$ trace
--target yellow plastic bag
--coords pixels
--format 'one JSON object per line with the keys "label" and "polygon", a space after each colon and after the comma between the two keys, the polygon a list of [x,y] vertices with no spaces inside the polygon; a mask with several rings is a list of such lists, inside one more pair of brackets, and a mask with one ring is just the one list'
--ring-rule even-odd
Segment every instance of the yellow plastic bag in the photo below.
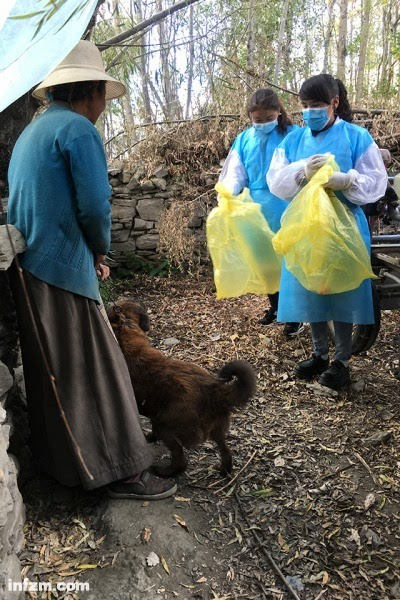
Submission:
{"label": "yellow plastic bag", "polygon": [[281,258],[277,256],[272,246],[272,239],[274,235],[262,213],[261,206],[252,200],[248,188],[239,195],[235,197],[224,184],[218,183],[215,188],[218,193],[218,205],[209,214],[206,225],[207,241],[214,268],[214,277],[218,299],[224,298],[237,297],[247,293],[262,294],[274,294],[279,288],[281,265]]}
{"label": "yellow plastic bag", "polygon": [[356,289],[364,279],[375,278],[371,268],[370,256],[351,212],[334,194],[323,187],[333,172],[339,170],[332,156],[327,164],[320,168],[307,185],[303,188],[289,205],[282,217],[280,230],[272,240],[276,252],[284,257],[287,269],[296,277],[303,287],[319,294],[334,294]]}

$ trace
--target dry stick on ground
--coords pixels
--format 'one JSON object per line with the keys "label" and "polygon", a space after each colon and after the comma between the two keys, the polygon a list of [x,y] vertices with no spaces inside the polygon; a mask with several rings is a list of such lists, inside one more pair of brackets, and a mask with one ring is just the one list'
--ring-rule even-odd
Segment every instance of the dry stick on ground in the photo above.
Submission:
{"label": "dry stick on ground", "polygon": [[[13,242],[8,223],[6,223],[6,230],[14,258],[15,263],[21,283],[24,297],[26,301],[27,306],[35,336],[51,386],[55,397],[59,412],[80,463],[90,480],[94,479],[83,458],[80,447],[77,442],[73,434],[65,414],[58,392],[55,378],[51,372],[48,360],[45,351],[43,347],[31,304],[25,282],[22,269],[19,263],[17,253]],[[4,214],[2,203],[0,198],[0,213]]]}
{"label": "dry stick on ground", "polygon": [[354,451],[354,455],[364,467],[370,475],[375,485],[380,485],[379,482],[377,482],[374,474],[369,466],[359,453],[358,453]]}
{"label": "dry stick on ground", "polygon": [[315,600],[320,600],[324,594],[329,590],[325,589],[323,590],[316,596]]}
{"label": "dry stick on ground", "polygon": [[222,491],[231,485],[247,467],[253,459],[257,453],[259,451],[257,450],[256,449],[250,458],[247,462],[238,472],[233,478],[229,480],[229,481],[226,485],[219,489],[214,492],[218,493]]}
{"label": "dry stick on ground", "polygon": [[[281,570],[276,563],[269,552],[267,550],[262,540],[255,530],[251,529],[251,530],[260,548],[269,561],[273,569],[279,577],[286,588],[289,592],[292,597],[296,600],[301,600],[297,594],[291,585],[287,582],[285,577]],[[235,497],[247,526],[250,528],[252,524],[251,524],[243,507],[239,494],[235,491]]]}

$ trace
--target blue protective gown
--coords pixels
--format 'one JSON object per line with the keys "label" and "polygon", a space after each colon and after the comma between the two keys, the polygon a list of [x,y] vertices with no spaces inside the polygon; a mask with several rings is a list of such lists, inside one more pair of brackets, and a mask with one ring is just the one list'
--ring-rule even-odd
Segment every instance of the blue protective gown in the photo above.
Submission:
{"label": "blue protective gown", "polygon": [[232,189],[235,196],[245,187],[249,188],[252,199],[261,205],[263,214],[274,233],[279,230],[281,217],[288,204],[271,193],[266,180],[266,176],[275,150],[286,136],[291,132],[300,128],[296,125],[290,125],[284,133],[279,132],[277,128],[267,134],[252,127],[243,131],[235,140],[224,166],[220,179],[223,183]]}
{"label": "blue protective gown", "polygon": [[[380,197],[386,185],[387,175],[377,147],[369,133],[365,129],[344,121],[339,121],[327,130],[314,136],[308,127],[295,131],[285,138],[274,156],[268,178],[275,193],[284,192],[284,177],[293,177],[295,169],[290,170],[289,164],[306,159],[315,154],[332,153],[341,171],[345,172],[371,162],[373,175],[371,181],[376,182],[374,194],[369,183],[370,198],[364,201],[374,202]],[[357,289],[338,294],[320,295],[305,289],[293,275],[288,271],[283,263],[282,269],[278,321],[313,322],[336,321],[360,324],[374,324],[374,317],[371,281],[366,279]],[[352,212],[367,248],[370,249],[370,234],[366,217],[360,206],[348,200],[342,192],[335,192],[337,196]],[[278,160],[282,163],[282,170],[277,169],[272,174]]]}

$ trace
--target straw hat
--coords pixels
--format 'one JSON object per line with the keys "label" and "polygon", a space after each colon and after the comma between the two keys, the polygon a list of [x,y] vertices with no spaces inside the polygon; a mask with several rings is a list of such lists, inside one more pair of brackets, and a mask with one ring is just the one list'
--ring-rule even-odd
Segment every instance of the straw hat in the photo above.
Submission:
{"label": "straw hat", "polygon": [[46,90],[51,87],[61,84],[86,81],[106,81],[106,100],[120,97],[125,93],[126,89],[125,85],[108,75],[105,71],[100,52],[96,46],[91,41],[81,40],[75,47],[66,57],[47,77],[34,91],[32,95],[39,100],[46,100]]}

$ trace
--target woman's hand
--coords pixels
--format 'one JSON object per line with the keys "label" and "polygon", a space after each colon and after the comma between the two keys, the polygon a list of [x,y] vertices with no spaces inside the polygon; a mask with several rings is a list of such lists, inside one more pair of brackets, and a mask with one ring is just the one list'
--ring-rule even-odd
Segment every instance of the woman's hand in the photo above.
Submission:
{"label": "woman's hand", "polygon": [[330,154],[317,154],[310,157],[305,163],[304,168],[305,174],[307,179],[310,180],[313,176],[318,170],[320,168],[327,162],[330,157]]}
{"label": "woman's hand", "polygon": [[108,266],[104,264],[99,264],[96,268],[96,272],[101,281],[102,281],[106,280],[109,276],[110,274],[110,270]]}
{"label": "woman's hand", "polygon": [[331,175],[328,181],[323,187],[328,188],[333,191],[339,191],[348,189],[351,185],[353,180],[352,176],[348,173],[336,172]]}
{"label": "woman's hand", "polygon": [[105,280],[109,277],[110,273],[110,269],[107,265],[103,264],[106,259],[106,255],[96,254],[94,257],[94,263],[96,272],[101,281]]}

